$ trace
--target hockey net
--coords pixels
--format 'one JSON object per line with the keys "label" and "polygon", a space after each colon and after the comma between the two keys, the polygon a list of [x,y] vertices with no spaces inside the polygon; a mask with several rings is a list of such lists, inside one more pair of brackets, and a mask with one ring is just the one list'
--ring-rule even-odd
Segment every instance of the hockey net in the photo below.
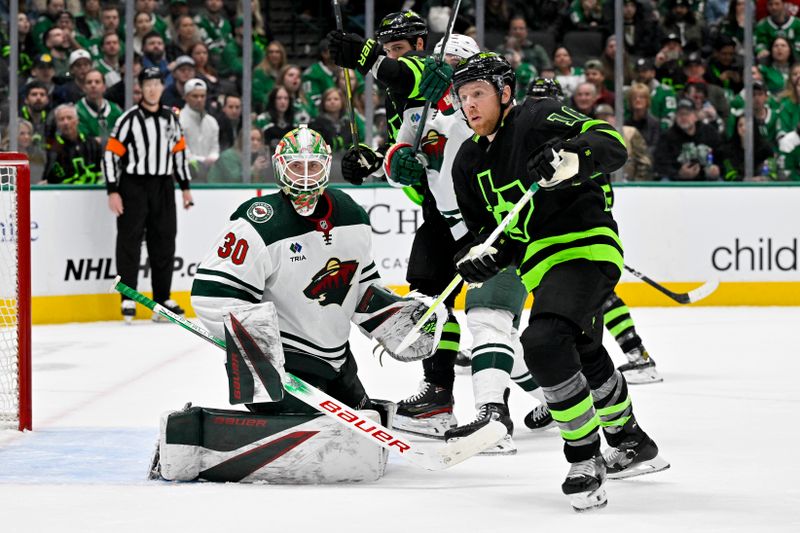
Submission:
{"label": "hockey net", "polygon": [[30,253],[30,182],[29,165],[26,155],[15,153],[0,153],[0,429],[31,429],[31,385],[30,366],[31,351]]}

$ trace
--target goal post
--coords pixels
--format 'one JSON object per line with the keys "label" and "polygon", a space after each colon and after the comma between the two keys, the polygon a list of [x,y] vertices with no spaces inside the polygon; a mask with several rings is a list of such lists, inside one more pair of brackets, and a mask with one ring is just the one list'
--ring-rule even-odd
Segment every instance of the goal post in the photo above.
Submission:
{"label": "goal post", "polygon": [[31,324],[30,231],[30,172],[28,157],[22,153],[0,152],[0,429],[30,430],[32,426],[31,393]]}

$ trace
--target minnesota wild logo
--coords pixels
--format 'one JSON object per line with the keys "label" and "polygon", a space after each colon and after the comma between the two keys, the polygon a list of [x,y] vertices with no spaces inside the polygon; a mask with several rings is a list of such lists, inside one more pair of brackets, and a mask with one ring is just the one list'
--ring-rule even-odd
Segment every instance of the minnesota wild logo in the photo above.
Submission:
{"label": "minnesota wild logo", "polygon": [[358,265],[358,261],[342,261],[337,258],[330,258],[322,269],[315,274],[312,280],[303,291],[304,295],[310,299],[315,300],[321,305],[342,304],[352,284]]}
{"label": "minnesota wild logo", "polygon": [[425,135],[421,142],[421,148],[427,157],[428,161],[428,168],[438,171],[440,170],[443,162],[443,157],[445,145],[447,141],[447,137],[435,130],[431,129]]}
{"label": "minnesota wild logo", "polygon": [[[528,189],[518,179],[499,187],[494,184],[491,170],[487,170],[476,175],[487,208],[492,214],[498,225],[512,209],[516,203],[525,193]],[[533,214],[534,202],[533,198],[518,213],[507,227],[505,233],[514,239],[524,242],[529,242],[528,224]]]}

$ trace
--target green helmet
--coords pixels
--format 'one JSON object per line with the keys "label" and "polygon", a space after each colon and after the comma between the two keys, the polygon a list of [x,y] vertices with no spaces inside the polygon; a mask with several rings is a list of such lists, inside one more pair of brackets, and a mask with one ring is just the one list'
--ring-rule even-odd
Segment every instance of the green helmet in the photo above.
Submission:
{"label": "green helmet", "polygon": [[302,216],[308,216],[313,212],[319,199],[328,183],[332,158],[330,147],[318,132],[310,129],[304,124],[284,135],[276,148],[272,158],[275,175],[282,192],[289,198],[295,210]]}

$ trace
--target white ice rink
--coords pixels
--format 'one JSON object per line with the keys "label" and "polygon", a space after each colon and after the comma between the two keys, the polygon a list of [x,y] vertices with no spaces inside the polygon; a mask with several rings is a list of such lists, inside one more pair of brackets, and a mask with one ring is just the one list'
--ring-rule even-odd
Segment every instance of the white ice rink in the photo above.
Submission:
{"label": "white ice rink", "polygon": [[[392,456],[384,479],[368,485],[290,486],[149,482],[144,479],[161,412],[192,402],[197,406],[228,407],[222,352],[173,325],[138,321],[131,327],[110,323],[34,327],[34,433],[0,432],[0,533],[79,532],[290,532],[401,532],[405,533],[603,531],[614,532],[800,532],[800,400],[798,396],[800,308],[634,308],[637,326],[666,381],[661,384],[631,387],[636,415],[673,467],[662,473],[607,484],[609,506],[595,513],[575,514],[559,489],[568,468],[561,455],[561,441],[555,428],[536,436],[523,427],[522,417],[536,402],[518,389],[512,389],[511,406],[519,454],[508,457],[476,457],[441,473],[422,471]],[[371,356],[371,343],[355,332],[352,337],[363,380],[371,396],[398,400],[415,390],[421,371],[419,364],[401,364],[389,359],[382,368]],[[473,415],[471,383],[468,376],[456,376],[456,415],[466,423]],[[621,352],[607,335],[606,343],[617,364],[624,360]]]}

